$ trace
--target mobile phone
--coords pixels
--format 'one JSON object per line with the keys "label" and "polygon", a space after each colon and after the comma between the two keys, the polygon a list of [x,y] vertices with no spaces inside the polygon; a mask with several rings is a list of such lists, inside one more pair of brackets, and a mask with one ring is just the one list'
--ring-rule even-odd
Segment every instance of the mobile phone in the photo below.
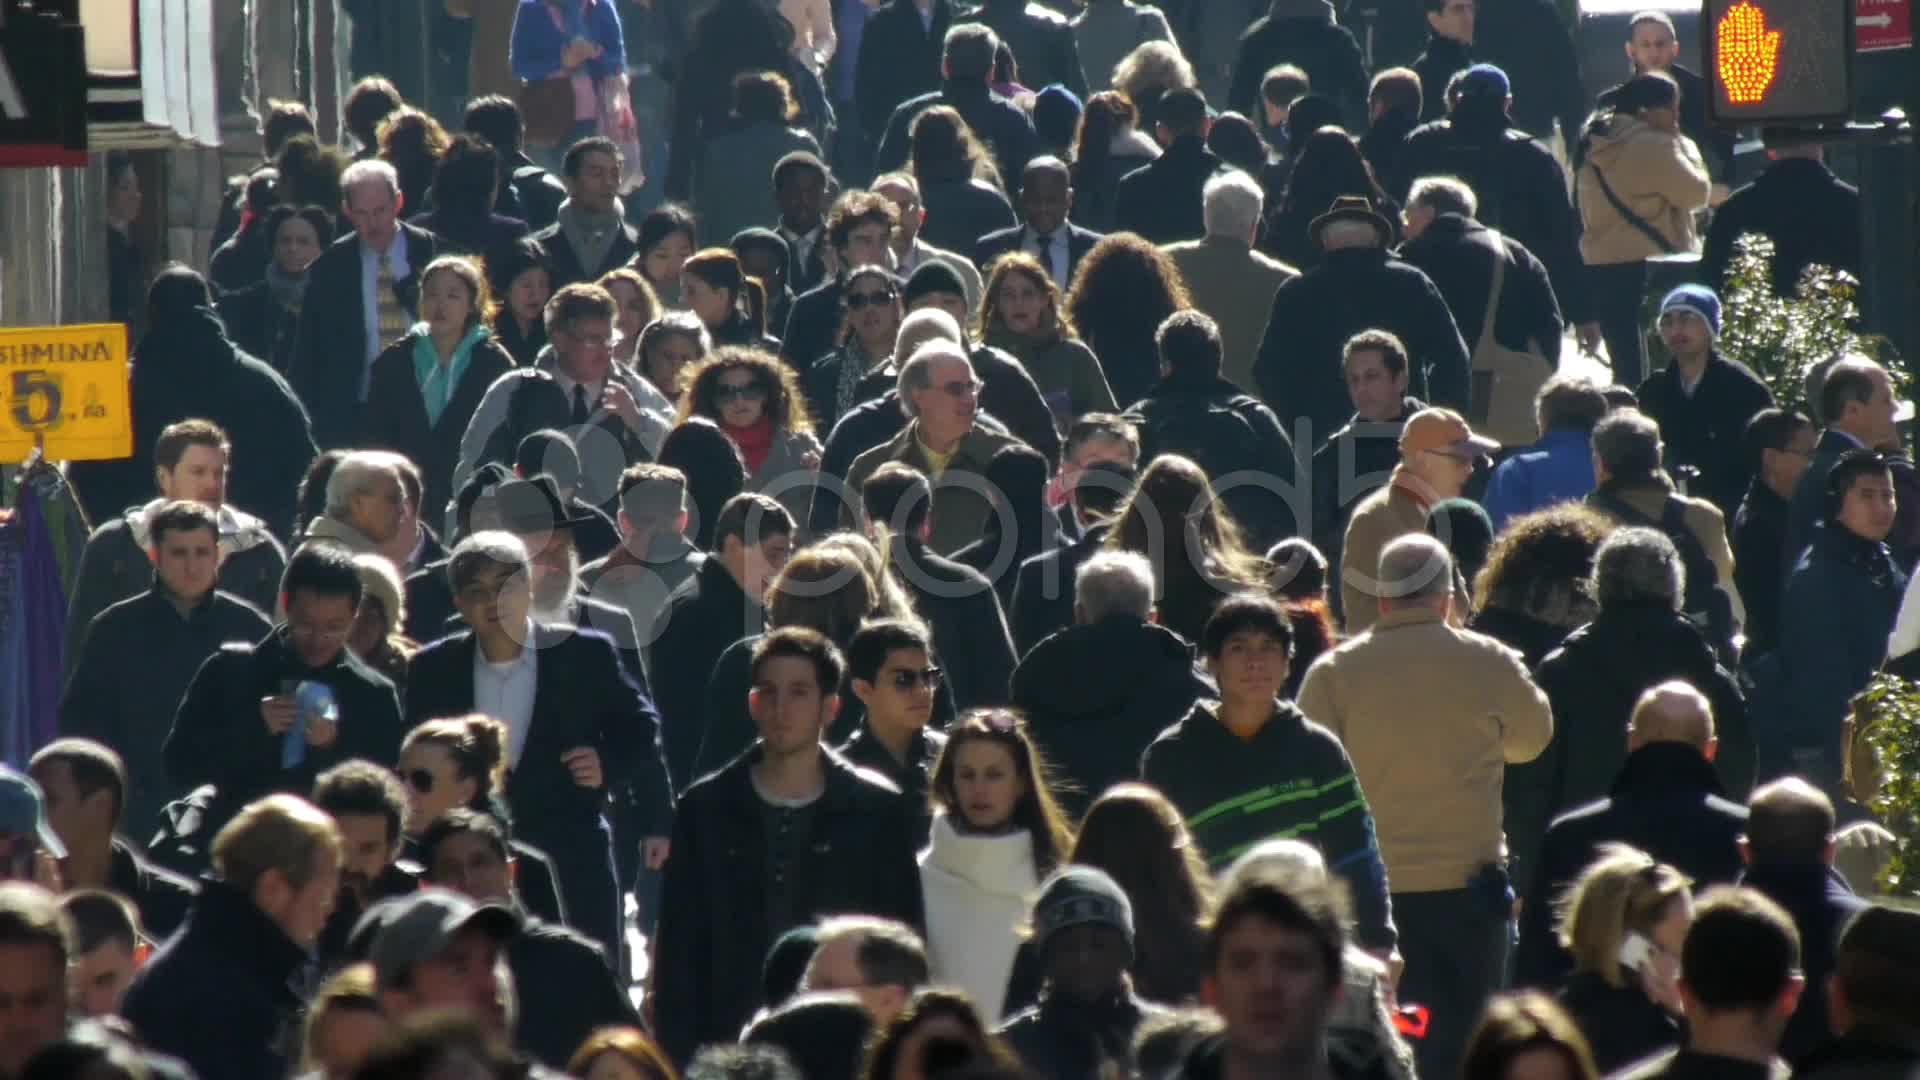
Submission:
{"label": "mobile phone", "polygon": [[1651,962],[1653,950],[1652,944],[1644,935],[1630,931],[1622,942],[1617,955],[1618,960],[1622,967],[1636,971],[1641,971]]}

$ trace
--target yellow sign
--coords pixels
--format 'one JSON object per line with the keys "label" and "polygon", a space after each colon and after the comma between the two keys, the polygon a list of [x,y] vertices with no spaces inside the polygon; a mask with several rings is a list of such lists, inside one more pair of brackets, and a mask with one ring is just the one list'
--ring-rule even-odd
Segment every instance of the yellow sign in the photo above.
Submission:
{"label": "yellow sign", "polygon": [[127,334],[124,325],[115,323],[0,330],[0,460],[20,462],[42,438],[46,457],[53,460],[114,460],[131,456],[132,442]]}

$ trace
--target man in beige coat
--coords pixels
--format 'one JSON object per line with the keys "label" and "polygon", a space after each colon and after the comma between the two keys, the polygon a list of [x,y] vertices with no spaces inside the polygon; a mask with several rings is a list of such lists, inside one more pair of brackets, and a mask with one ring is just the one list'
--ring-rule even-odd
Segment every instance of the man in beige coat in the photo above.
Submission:
{"label": "man in beige coat", "polygon": [[1467,1034],[1502,975],[1514,896],[1506,874],[1502,814],[1505,769],[1536,758],[1552,739],[1552,716],[1547,697],[1532,683],[1521,655],[1496,640],[1449,625],[1455,570],[1445,546],[1421,533],[1388,543],[1376,564],[1381,585],[1375,628],[1324,655],[1310,668],[1297,699],[1302,712],[1341,738],[1372,807],[1406,965],[1398,996],[1432,1007],[1431,1027],[1417,1050],[1420,1076],[1456,1075]]}
{"label": "man in beige coat", "polygon": [[[1340,589],[1345,630],[1353,637],[1374,626],[1378,614],[1377,599],[1385,594],[1373,571],[1389,543],[1402,536],[1425,533],[1428,513],[1436,503],[1459,496],[1471,477],[1476,459],[1499,449],[1499,443],[1474,434],[1464,418],[1450,409],[1428,408],[1408,419],[1400,438],[1401,461],[1387,483],[1359,502],[1348,521],[1342,552]],[[1455,582],[1455,618],[1463,623],[1472,610],[1465,582]]]}
{"label": "man in beige coat", "polygon": [[1163,249],[1177,266],[1197,307],[1213,318],[1219,326],[1225,349],[1221,374],[1248,393],[1258,396],[1260,392],[1251,372],[1269,317],[1274,297],[1281,284],[1298,275],[1297,269],[1252,249],[1261,216],[1263,195],[1258,183],[1241,170],[1227,170],[1213,176],[1203,188],[1203,212],[1206,234],[1203,239],[1169,244]]}

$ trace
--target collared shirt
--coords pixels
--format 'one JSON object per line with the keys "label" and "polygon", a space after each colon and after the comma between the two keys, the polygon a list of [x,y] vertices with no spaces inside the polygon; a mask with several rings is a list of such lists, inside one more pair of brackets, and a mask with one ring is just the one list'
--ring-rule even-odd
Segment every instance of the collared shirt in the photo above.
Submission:
{"label": "collared shirt", "polygon": [[509,728],[509,767],[517,767],[523,752],[531,724],[537,685],[537,659],[533,644],[533,625],[529,619],[519,654],[514,659],[499,663],[488,661],[476,643],[474,667],[474,711],[501,719]]}
{"label": "collared shirt", "polygon": [[783,224],[778,229],[779,235],[787,242],[792,253],[796,269],[803,272],[816,246],[824,234],[824,225],[820,225],[804,234],[797,233]]}
{"label": "collared shirt", "polygon": [[562,391],[570,409],[573,405],[575,386],[585,386],[588,411],[590,417],[599,410],[606,383],[605,378],[597,383],[578,383],[562,372],[557,364],[551,369],[556,383]]}
{"label": "collared shirt", "polygon": [[[363,242],[360,246],[362,273],[361,278],[365,343],[365,361],[360,388],[360,398],[364,401],[368,388],[372,364],[384,347],[380,332],[379,310],[380,304],[377,287],[382,254],[374,251]],[[396,283],[411,276],[406,232],[397,228],[387,254],[391,261],[391,278]]]}
{"label": "collared shirt", "polygon": [[[1047,245],[1044,260],[1053,279],[1063,292],[1067,288],[1069,255],[1067,239],[1067,229],[1064,224],[1047,237]],[[1026,253],[1038,255],[1041,236],[1029,225],[1022,231],[1021,250]]]}

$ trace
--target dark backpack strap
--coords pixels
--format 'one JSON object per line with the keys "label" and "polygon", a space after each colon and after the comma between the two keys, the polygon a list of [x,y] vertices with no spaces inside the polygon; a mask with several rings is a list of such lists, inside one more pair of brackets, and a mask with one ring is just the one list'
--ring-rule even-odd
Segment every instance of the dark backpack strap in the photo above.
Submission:
{"label": "dark backpack strap", "polygon": [[1644,235],[1665,254],[1674,254],[1676,250],[1675,246],[1647,221],[1629,208],[1615,193],[1596,164],[1592,170],[1598,185],[1603,195],[1624,220]]}

